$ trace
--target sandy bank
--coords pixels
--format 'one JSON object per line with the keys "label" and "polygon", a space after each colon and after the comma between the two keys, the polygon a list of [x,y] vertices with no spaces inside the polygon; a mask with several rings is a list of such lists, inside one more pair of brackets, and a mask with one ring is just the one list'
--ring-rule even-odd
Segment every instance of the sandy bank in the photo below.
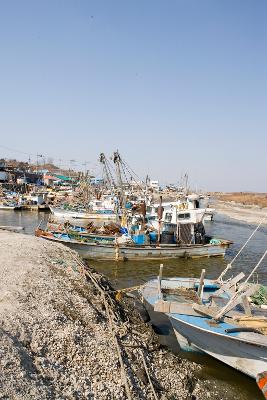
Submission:
{"label": "sandy bank", "polygon": [[155,399],[152,386],[158,399],[212,399],[219,399],[207,381],[199,380],[194,375],[199,368],[193,363],[180,359],[158,345],[157,339],[150,326],[142,321],[135,311],[133,304],[134,299],[123,298],[120,302],[116,301],[108,282],[97,273],[93,273],[91,281],[77,263],[76,255],[65,247],[26,235],[0,231],[0,316],[1,320],[0,341],[0,398],[9,399]]}
{"label": "sandy bank", "polygon": [[[256,206],[247,206],[230,202],[226,202],[217,200],[212,204],[215,208],[217,213],[222,214],[234,219],[252,224],[259,224],[265,216],[267,216],[267,208],[260,208]],[[267,217],[264,224],[267,225]]]}

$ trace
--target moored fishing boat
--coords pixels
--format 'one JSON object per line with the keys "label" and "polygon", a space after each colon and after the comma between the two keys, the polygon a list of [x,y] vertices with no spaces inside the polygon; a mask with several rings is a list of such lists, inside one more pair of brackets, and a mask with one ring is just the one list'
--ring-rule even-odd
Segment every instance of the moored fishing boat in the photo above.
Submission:
{"label": "moored fishing boat", "polygon": [[51,241],[59,242],[78,252],[83,258],[88,259],[130,260],[179,258],[198,257],[224,256],[227,249],[231,243],[230,241],[216,239],[216,242],[210,242],[206,244],[192,244],[188,245],[176,244],[161,244],[139,245],[133,242],[124,244],[119,244],[117,239],[112,243],[102,243],[96,240],[93,241],[88,238],[84,238],[83,240],[75,240],[68,237],[57,237],[51,233],[39,230],[37,234],[38,236]]}
{"label": "moored fishing boat", "polygon": [[242,272],[233,278],[223,281],[226,272],[231,269],[233,263],[261,225],[260,223],[245,244],[216,280],[204,280],[205,270],[202,270],[201,278],[176,278],[162,279],[162,265],[158,279],[150,280],[142,289],[142,296],[146,303],[156,312],[161,312],[167,316],[174,330],[178,343],[183,350],[190,351],[201,351],[256,379],[261,389],[263,389],[262,383],[266,377],[267,365],[267,288],[259,284],[250,283],[251,278],[259,267],[267,254],[267,249],[253,269],[247,276]]}
{"label": "moored fishing boat", "polygon": [[[225,311],[224,315],[216,321],[216,316],[220,311],[218,304],[225,305],[231,301],[231,292],[223,290],[222,285],[215,281],[207,280],[203,281],[202,299],[198,295],[198,289],[200,285],[200,279],[184,278],[173,278],[161,280],[161,292],[159,293],[158,280],[152,280],[145,285],[142,291],[142,295],[147,303],[157,312],[164,312],[170,320],[180,346],[184,351],[200,351],[208,354],[230,366],[254,378],[260,373],[267,370],[267,337],[262,333],[267,331],[267,310],[259,308],[253,308],[251,317],[242,312],[242,299],[237,300],[236,306]],[[241,293],[254,293],[259,289],[259,285],[248,285]]]}
{"label": "moored fishing boat", "polygon": [[16,204],[15,205],[13,204],[4,203],[0,204],[0,210],[12,211],[13,209],[13,211],[17,210],[21,210],[21,206]]}
{"label": "moored fishing boat", "polygon": [[35,232],[37,236],[43,236],[52,237],[68,241],[71,240],[75,240],[83,242],[108,243],[112,243],[116,241],[119,243],[121,243],[131,239],[128,233],[127,229],[121,227],[120,225],[113,222],[110,222],[101,226],[97,226],[91,221],[85,226],[80,226],[72,224],[68,222],[58,224],[54,222],[49,221],[45,230],[39,229],[42,224],[42,220]]}
{"label": "moored fishing boat", "polygon": [[50,205],[50,210],[53,215],[58,218],[67,219],[100,219],[115,220],[117,219],[117,215],[113,210],[105,209],[100,209],[95,211],[77,210],[68,210],[68,209],[52,207]]}

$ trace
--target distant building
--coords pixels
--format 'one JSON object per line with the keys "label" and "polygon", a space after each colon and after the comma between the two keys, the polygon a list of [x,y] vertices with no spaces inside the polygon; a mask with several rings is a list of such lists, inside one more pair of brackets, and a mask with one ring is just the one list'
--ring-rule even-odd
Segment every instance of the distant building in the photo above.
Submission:
{"label": "distant building", "polygon": [[9,180],[8,173],[4,171],[0,171],[0,182],[7,182]]}
{"label": "distant building", "polygon": [[155,180],[150,180],[150,188],[157,192],[160,190],[159,181]]}
{"label": "distant building", "polygon": [[102,178],[91,177],[90,179],[90,183],[93,185],[100,185],[104,184],[104,179]]}
{"label": "distant building", "polygon": [[46,173],[43,177],[44,184],[48,186],[54,186],[54,184],[59,182],[59,179],[52,175],[47,175]]}

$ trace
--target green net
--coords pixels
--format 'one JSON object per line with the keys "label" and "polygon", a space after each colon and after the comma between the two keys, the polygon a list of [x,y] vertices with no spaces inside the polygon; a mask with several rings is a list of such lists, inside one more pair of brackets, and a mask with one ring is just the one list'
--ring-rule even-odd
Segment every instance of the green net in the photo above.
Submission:
{"label": "green net", "polygon": [[260,305],[267,304],[267,286],[263,286],[263,284],[256,293],[251,297],[254,304]]}

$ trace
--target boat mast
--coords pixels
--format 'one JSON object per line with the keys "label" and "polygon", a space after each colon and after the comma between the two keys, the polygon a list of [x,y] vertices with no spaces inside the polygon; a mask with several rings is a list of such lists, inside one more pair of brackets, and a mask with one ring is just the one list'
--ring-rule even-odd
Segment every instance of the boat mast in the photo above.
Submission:
{"label": "boat mast", "polygon": [[113,153],[113,159],[116,169],[117,183],[120,190],[120,194],[121,204],[122,209],[125,208],[126,201],[125,197],[123,184],[121,170],[121,161],[122,163],[121,157],[118,151],[117,151]]}
{"label": "boat mast", "polygon": [[100,153],[100,157],[99,160],[101,164],[103,164],[104,175],[108,184],[109,185],[111,190],[113,189],[111,188],[115,186],[115,183],[111,172],[105,155],[104,153]]}

